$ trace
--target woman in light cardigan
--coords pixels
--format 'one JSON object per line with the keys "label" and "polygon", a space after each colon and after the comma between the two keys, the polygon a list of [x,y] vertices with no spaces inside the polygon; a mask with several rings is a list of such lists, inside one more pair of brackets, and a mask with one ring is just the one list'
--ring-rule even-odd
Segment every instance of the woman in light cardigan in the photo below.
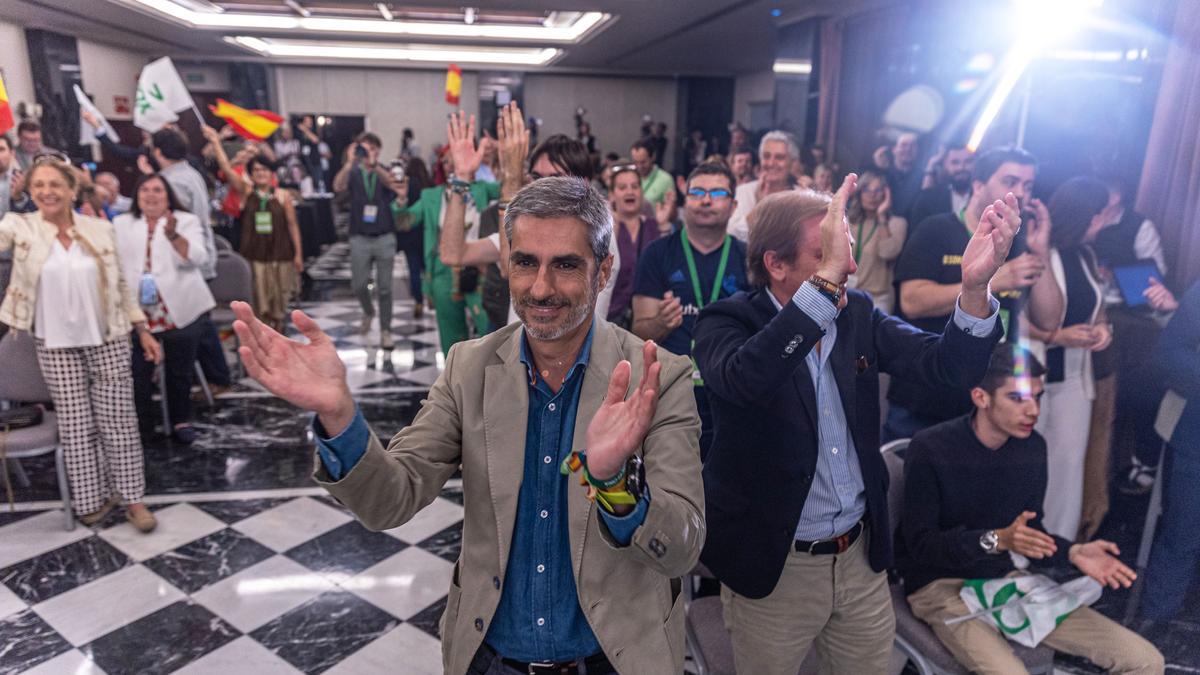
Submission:
{"label": "woman in light cardigan", "polygon": [[[138,287],[138,299],[152,334],[162,345],[164,353],[165,394],[172,428],[164,430],[180,443],[191,444],[197,433],[190,424],[191,412],[190,390],[197,350],[206,326],[201,320],[216,304],[200,270],[207,260],[202,225],[197,217],[181,210],[169,183],[157,173],[141,176],[136,186],[131,211],[114,219],[119,257],[125,278]],[[154,366],[143,358],[141,347],[135,343],[133,358],[135,404],[143,436],[152,432],[154,414],[151,399]]]}
{"label": "woman in light cardigan", "polygon": [[1067,181],[1055,191],[1047,208],[1035,199],[1034,206],[1038,219],[1049,221],[1051,229],[1050,269],[1063,295],[1065,303],[1062,327],[1047,334],[1028,321],[1035,352],[1043,350],[1046,369],[1044,397],[1036,430],[1046,438],[1049,484],[1055,488],[1047,492],[1042,520],[1048,532],[1074,542],[1079,536],[1085,496],[1085,469],[1096,389],[1093,354],[1107,348],[1112,340],[1103,305],[1103,289],[1094,255],[1088,245],[1106,223],[1102,213],[1107,203],[1107,190],[1103,183],[1092,178],[1078,177]]}
{"label": "woman in light cardigan", "polygon": [[885,176],[873,171],[865,171],[859,179],[857,192],[852,198],[847,211],[847,217],[854,240],[854,253],[858,268],[857,273],[849,278],[847,285],[870,293],[876,307],[887,313],[893,312],[893,267],[904,245],[907,232],[907,220],[891,213],[891,196]]}
{"label": "woman in light cardigan", "polygon": [[127,517],[138,529],[149,532],[157,521],[142,502],[145,486],[143,457],[132,394],[129,333],[134,327],[147,358],[156,361],[162,357],[118,265],[113,227],[106,221],[72,212],[78,178],[69,164],[54,156],[36,157],[27,177],[27,185],[38,212],[22,215],[9,213],[0,222],[0,251],[12,250],[14,263],[12,279],[0,308],[0,320],[15,331],[34,331],[39,362],[54,403],[76,512],[84,524],[95,524],[123,500]]}

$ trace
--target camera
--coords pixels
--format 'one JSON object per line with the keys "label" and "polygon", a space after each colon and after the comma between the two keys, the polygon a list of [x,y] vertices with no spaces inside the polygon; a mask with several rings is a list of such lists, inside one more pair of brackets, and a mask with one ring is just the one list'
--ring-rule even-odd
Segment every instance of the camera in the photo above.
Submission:
{"label": "camera", "polygon": [[367,149],[361,144],[356,144],[354,152],[354,156],[359,159],[366,159],[368,155]]}

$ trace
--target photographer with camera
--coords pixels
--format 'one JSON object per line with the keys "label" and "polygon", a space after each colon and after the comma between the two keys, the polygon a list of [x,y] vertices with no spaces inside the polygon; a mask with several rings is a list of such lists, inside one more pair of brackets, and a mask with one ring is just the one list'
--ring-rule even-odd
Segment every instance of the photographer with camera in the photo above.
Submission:
{"label": "photographer with camera", "polygon": [[385,349],[393,348],[394,343],[391,333],[393,264],[396,248],[396,239],[391,205],[396,197],[396,186],[390,172],[377,162],[382,144],[378,136],[365,131],[346,150],[346,160],[333,180],[333,190],[340,197],[346,193],[349,206],[352,289],[364,310],[360,331],[364,334],[368,333],[375,313],[369,290],[370,270],[374,267],[380,319],[380,346]]}

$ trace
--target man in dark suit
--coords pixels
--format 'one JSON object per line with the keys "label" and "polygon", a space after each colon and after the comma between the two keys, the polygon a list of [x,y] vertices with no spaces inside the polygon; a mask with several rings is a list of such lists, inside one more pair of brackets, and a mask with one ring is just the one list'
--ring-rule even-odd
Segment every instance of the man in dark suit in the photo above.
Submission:
{"label": "man in dark suit", "polygon": [[773,195],[758,205],[748,246],[748,268],[757,292],[739,294],[708,306],[699,317],[695,356],[711,395],[716,433],[704,470],[709,537],[701,558],[720,580],[738,672],[794,674],[814,641],[828,673],[878,673],[886,669],[895,630],[885,571],[893,562],[886,502],[887,472],[879,453],[879,372],[967,388],[981,380],[1002,330],[997,321],[998,303],[988,292],[989,282],[1006,257],[1020,225],[1017,201],[1011,194],[987,207],[962,256],[963,284],[955,313],[941,336],[924,332],[874,309],[869,295],[845,290],[846,278],[856,271],[844,206],[857,185],[852,173],[833,198],[803,191]]}

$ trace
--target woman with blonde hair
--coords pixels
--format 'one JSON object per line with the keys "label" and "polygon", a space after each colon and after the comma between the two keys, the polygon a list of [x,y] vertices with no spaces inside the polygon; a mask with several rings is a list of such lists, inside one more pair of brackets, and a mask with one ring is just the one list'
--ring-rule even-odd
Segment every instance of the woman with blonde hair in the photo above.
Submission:
{"label": "woman with blonde hair", "polygon": [[143,457],[132,393],[130,332],[133,328],[148,360],[158,361],[162,354],[120,269],[113,227],[108,221],[72,212],[78,179],[69,164],[55,154],[35,157],[27,177],[27,187],[38,211],[27,214],[8,213],[0,222],[0,251],[13,250],[13,277],[0,309],[0,321],[15,331],[33,331],[39,362],[55,406],[76,511],[84,524],[95,524],[123,500],[127,517],[136,528],[148,533],[157,523],[142,501],[145,489]]}
{"label": "woman with blonde hair", "polygon": [[847,282],[848,287],[857,288],[870,294],[876,307],[890,314],[893,310],[893,287],[894,265],[902,250],[907,232],[907,221],[891,212],[891,195],[884,175],[866,170],[858,180],[858,190],[853,196],[847,209],[847,218],[853,238],[853,251],[858,270]]}

